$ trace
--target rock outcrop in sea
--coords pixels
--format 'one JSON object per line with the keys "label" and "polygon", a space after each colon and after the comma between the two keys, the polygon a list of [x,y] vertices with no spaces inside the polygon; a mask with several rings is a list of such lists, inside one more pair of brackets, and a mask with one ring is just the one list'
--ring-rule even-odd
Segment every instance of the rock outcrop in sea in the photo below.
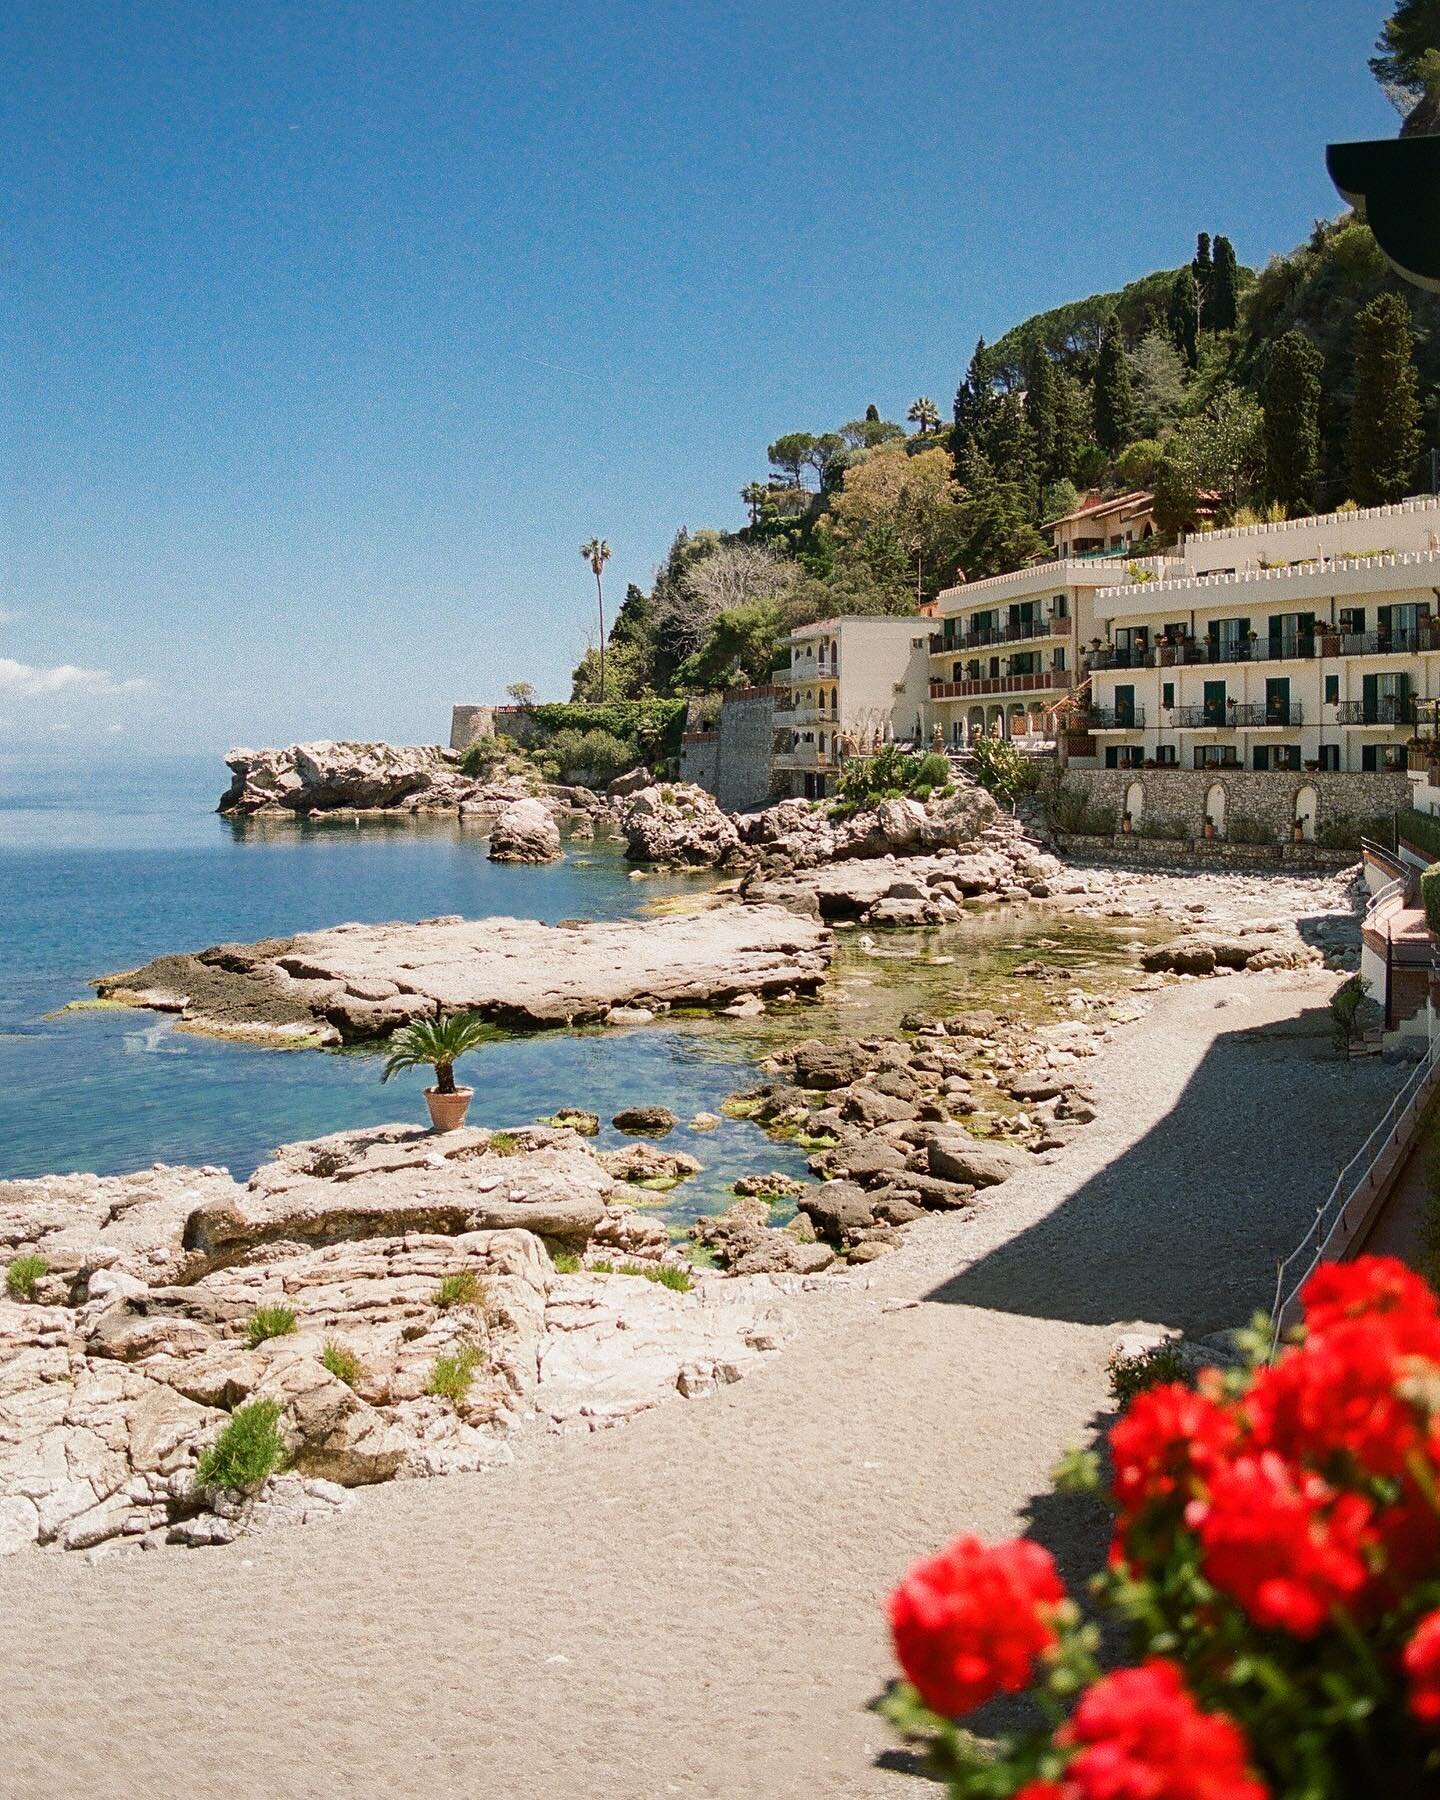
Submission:
{"label": "rock outcrop in sea", "polygon": [[793,996],[814,991],[822,984],[833,950],[830,930],[783,908],[730,906],[656,919],[547,925],[529,919],[444,917],[413,923],[347,924],[311,933],[166,957],[96,982],[100,995],[179,1015],[201,1028],[349,1042],[378,1038],[417,1018],[470,1008],[512,1027],[604,1020],[610,1012],[639,1009],[648,1014],[679,1004],[723,1006],[743,995]]}
{"label": "rock outcrop in sea", "polygon": [[551,810],[535,797],[510,802],[497,816],[491,828],[488,853],[491,860],[540,864],[558,860],[562,857],[560,834]]}
{"label": "rock outcrop in sea", "polygon": [[604,802],[589,789],[553,784],[542,787],[522,775],[466,776],[457,754],[439,746],[398,746],[381,743],[319,741],[280,748],[232,750],[225,759],[233,777],[216,810],[235,817],[287,818],[359,813],[468,814],[495,815],[514,803],[534,799],[554,815],[586,815],[601,810]]}

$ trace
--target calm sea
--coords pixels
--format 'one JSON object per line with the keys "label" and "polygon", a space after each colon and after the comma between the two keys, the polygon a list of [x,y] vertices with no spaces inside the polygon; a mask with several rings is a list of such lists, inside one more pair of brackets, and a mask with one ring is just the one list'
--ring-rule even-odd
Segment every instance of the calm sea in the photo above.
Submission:
{"label": "calm sea", "polygon": [[[577,843],[564,862],[541,868],[491,864],[483,835],[452,821],[433,825],[237,825],[214,815],[226,771],[213,759],[155,760],[137,768],[17,755],[0,758],[0,1178],[81,1169],[121,1173],[156,1161],[223,1164],[243,1177],[281,1143],[398,1118],[425,1118],[418,1073],[380,1087],[377,1054],[273,1051],[198,1037],[143,1012],[59,1011],[86,996],[88,979],[169,952],[359,920],[414,919],[442,913],[559,918],[628,916],[656,897],[696,887],[693,876],[634,880],[613,844]],[[569,1102],[609,1116],[623,1104],[660,1101],[686,1119],[752,1078],[754,1051],[717,1033],[651,1028],[622,1033],[544,1033],[498,1041],[469,1057],[463,1071],[477,1091],[471,1117],[479,1124],[519,1125]],[[800,1153],[770,1144],[751,1126],[730,1121],[708,1137],[682,1130],[669,1141],[717,1169],[717,1177],[678,1190],[682,1213],[722,1203],[718,1167],[801,1168]]]}

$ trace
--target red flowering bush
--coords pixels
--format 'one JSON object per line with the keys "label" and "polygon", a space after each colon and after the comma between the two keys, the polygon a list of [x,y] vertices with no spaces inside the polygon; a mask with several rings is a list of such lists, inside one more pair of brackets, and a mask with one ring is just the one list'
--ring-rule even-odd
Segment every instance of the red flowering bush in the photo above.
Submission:
{"label": "red flowering bush", "polygon": [[[926,1746],[930,1765],[955,1795],[987,1800],[1397,1800],[1440,1793],[1440,1309],[1429,1285],[1391,1258],[1323,1266],[1302,1291],[1303,1331],[1275,1357],[1257,1329],[1250,1367],[1142,1390],[1109,1432],[1109,1483],[1093,1453],[1070,1459],[1067,1487],[1106,1492],[1115,1520],[1108,1567],[1092,1584],[1097,1602],[1129,1624],[1137,1666],[1101,1672],[1098,1630],[1067,1597],[1048,1552],[1026,1540],[988,1548],[969,1537],[912,1569],[889,1603],[896,1652],[907,1679],[885,1702],[892,1721]],[[960,1723],[993,1696],[1027,1691],[1037,1722],[984,1751]]]}

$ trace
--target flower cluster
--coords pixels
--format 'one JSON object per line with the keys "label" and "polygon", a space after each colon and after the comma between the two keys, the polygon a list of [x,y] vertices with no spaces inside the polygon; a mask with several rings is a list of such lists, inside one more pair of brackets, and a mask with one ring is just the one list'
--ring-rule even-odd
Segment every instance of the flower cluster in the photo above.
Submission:
{"label": "flower cluster", "polygon": [[[1323,1266],[1302,1290],[1304,1329],[1277,1357],[1245,1372],[1156,1385],[1137,1394],[1109,1434],[1113,1548],[1096,1591],[1132,1623],[1141,1665],[1102,1675],[1093,1627],[1083,1626],[1046,1551],[1025,1541],[988,1548],[968,1537],[912,1570],[890,1601],[896,1652],[914,1693],[893,1715],[931,1743],[933,1764],[959,1794],[1014,1795],[1023,1800],[1261,1800],[1370,1792],[1440,1792],[1440,1307],[1429,1285],[1392,1258]],[[1030,1687],[1051,1725],[1003,1741],[1001,1759],[978,1761],[954,1723],[994,1696]]]}

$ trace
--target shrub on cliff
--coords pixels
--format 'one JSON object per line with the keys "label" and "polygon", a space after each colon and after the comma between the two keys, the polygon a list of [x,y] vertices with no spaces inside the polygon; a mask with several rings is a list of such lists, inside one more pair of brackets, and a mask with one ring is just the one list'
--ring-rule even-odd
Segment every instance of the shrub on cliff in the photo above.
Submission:
{"label": "shrub on cliff", "polygon": [[[1392,1258],[1323,1265],[1303,1288],[1304,1333],[1270,1364],[1264,1331],[1252,1332],[1249,1369],[1202,1375],[1198,1390],[1168,1381],[1139,1392],[1109,1432],[1108,1484],[1093,1453],[1072,1457],[1063,1480],[1073,1490],[1105,1495],[1114,1518],[1110,1557],[1091,1587],[1101,1606],[1129,1627],[1134,1667],[1102,1668],[1098,1627],[1084,1623],[1046,1548],[1026,1539],[989,1547],[969,1536],[913,1567],[889,1601],[894,1646],[907,1679],[882,1704],[954,1796],[988,1800],[1346,1800],[1365,1793],[1403,1800],[1440,1791],[1440,1312],[1426,1282]],[[960,1723],[994,1696],[1029,1692],[1032,1721],[984,1746]]]}
{"label": "shrub on cliff", "polygon": [[641,759],[637,741],[633,735],[621,737],[601,729],[578,730],[565,728],[555,734],[537,753],[537,759],[545,773],[556,779],[587,779],[599,785],[636,766]]}

